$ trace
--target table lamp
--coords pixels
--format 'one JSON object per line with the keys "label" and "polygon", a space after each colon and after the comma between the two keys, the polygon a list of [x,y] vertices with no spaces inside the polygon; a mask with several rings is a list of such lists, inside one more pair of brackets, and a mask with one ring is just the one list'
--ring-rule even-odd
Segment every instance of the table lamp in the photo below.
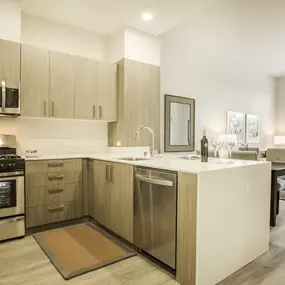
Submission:
{"label": "table lamp", "polygon": [[274,136],[274,145],[276,145],[285,146],[285,136]]}

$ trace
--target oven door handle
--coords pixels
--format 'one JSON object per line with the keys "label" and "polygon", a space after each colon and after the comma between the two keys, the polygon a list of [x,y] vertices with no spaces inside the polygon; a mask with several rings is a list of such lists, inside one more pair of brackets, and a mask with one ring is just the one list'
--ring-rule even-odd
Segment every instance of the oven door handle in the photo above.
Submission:
{"label": "oven door handle", "polygon": [[8,219],[0,222],[0,226],[10,223],[19,222],[24,220],[24,217],[15,217],[17,218]]}
{"label": "oven door handle", "polygon": [[0,173],[0,178],[9,177],[18,176],[22,176],[24,175],[24,171],[16,171],[14,172]]}

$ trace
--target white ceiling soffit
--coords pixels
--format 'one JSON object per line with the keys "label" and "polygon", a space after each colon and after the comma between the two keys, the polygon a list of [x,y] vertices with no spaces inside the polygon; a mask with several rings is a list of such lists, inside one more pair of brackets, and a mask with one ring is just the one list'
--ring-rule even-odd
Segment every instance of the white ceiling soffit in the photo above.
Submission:
{"label": "white ceiling soffit", "polygon": [[[22,0],[21,3],[23,11],[29,14],[37,16],[57,22],[89,30],[101,34],[112,34],[126,26],[132,27],[142,31],[150,33],[154,35],[158,35],[172,28],[181,24],[187,20],[189,10],[192,0]],[[153,15],[153,20],[145,23],[141,18],[142,12],[151,12]]]}

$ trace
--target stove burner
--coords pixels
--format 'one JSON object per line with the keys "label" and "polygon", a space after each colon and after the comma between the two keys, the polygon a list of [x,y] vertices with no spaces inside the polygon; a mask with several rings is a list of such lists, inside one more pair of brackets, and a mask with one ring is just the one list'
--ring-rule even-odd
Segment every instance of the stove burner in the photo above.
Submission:
{"label": "stove burner", "polygon": [[21,156],[19,156],[15,154],[2,154],[4,155],[0,155],[0,160],[8,160],[12,159],[10,160],[17,159],[21,159]]}

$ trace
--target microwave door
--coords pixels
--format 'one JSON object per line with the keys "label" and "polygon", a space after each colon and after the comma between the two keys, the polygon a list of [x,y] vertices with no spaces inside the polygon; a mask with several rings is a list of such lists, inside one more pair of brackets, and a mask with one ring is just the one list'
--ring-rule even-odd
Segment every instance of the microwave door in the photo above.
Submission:
{"label": "microwave door", "polygon": [[2,97],[2,101],[4,104],[2,107],[4,113],[10,115],[8,114],[15,115],[20,114],[20,90],[19,86],[18,86],[11,84],[8,87],[6,86],[3,98]]}

